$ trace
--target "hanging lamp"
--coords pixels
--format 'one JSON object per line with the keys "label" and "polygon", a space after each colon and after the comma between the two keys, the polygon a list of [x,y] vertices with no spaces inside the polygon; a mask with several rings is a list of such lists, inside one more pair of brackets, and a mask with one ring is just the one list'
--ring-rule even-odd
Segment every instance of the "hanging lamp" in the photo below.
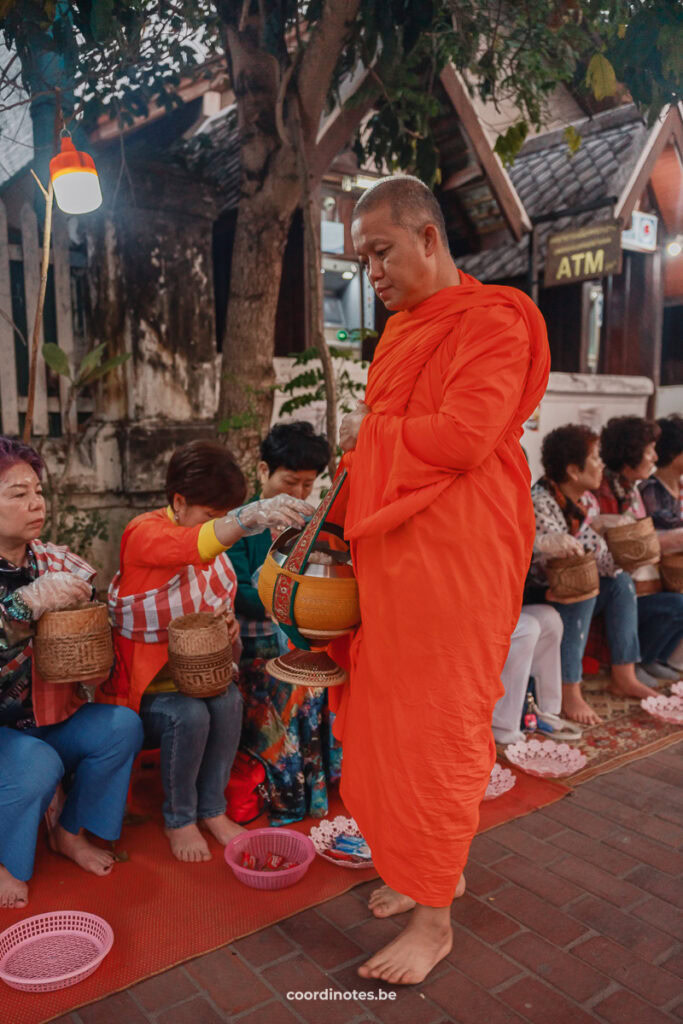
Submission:
{"label": "hanging lamp", "polygon": [[50,160],[50,175],[57,204],[64,213],[73,215],[88,213],[98,208],[102,202],[102,195],[95,163],[89,154],[76,149],[68,133],[61,137],[61,152]]}

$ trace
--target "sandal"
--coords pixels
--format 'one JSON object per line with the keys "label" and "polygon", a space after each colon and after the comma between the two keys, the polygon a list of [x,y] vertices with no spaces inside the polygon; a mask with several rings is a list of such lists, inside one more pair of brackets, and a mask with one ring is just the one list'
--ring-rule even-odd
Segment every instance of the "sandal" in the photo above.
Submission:
{"label": "sandal", "polygon": [[537,719],[537,730],[555,740],[564,741],[576,741],[580,739],[582,735],[582,730],[579,724],[562,718],[554,714],[541,711],[534,702],[533,709]]}

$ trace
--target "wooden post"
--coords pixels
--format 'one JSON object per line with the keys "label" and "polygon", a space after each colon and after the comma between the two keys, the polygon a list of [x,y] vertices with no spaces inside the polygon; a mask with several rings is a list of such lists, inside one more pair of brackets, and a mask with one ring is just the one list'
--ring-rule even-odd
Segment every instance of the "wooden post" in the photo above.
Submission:
{"label": "wooden post", "polygon": [[6,435],[17,435],[19,430],[17,380],[15,354],[14,328],[11,321],[13,317],[11,296],[9,246],[7,230],[7,218],[4,204],[0,199],[0,309],[4,315],[0,317],[0,364],[2,368],[0,379],[1,432]]}
{"label": "wooden post", "polygon": [[[69,237],[64,215],[60,213],[54,220],[53,229],[53,270],[56,316],[57,340],[60,347],[65,353],[75,374],[77,368],[74,363],[74,347],[71,296]],[[59,378],[60,398],[60,410],[62,418],[62,429],[64,433],[77,431],[76,405],[74,401],[69,402],[70,382],[60,374]]]}
{"label": "wooden post", "polygon": [[23,438],[27,444],[30,440],[35,417],[36,433],[48,434],[47,394],[45,364],[42,355],[43,333],[43,313],[49,265],[53,198],[53,188],[51,179],[46,194],[46,209],[43,233],[42,266],[38,278],[37,237],[37,218],[32,208],[26,203],[21,210],[22,244],[24,259],[25,288],[27,313],[29,315],[34,295],[36,302],[30,359],[28,396]]}

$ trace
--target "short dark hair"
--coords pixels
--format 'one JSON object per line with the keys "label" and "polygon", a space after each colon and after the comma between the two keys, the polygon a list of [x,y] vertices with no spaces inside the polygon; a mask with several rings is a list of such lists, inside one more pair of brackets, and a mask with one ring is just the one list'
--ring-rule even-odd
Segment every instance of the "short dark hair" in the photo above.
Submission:
{"label": "short dark hair", "polygon": [[327,467],[330,457],[330,447],[326,438],[322,435],[315,434],[313,427],[308,421],[294,421],[288,423],[276,424],[260,445],[261,459],[267,464],[270,477],[279,468],[285,468],[293,471],[310,470],[320,473]]}
{"label": "short dark hair", "polygon": [[12,466],[21,462],[28,463],[40,480],[44,467],[44,463],[42,458],[34,448],[16,439],[0,436],[0,476]]}
{"label": "short dark hair", "polygon": [[663,468],[669,465],[683,450],[683,417],[675,413],[667,417],[656,420],[661,432],[656,442],[656,448],[659,466]]}
{"label": "short dark hair", "polygon": [[442,241],[448,250],[449,245],[444,215],[440,205],[432,190],[418,178],[410,175],[395,175],[380,179],[366,190],[356,203],[352,215],[352,221],[384,204],[389,206],[394,223],[404,228],[411,227],[417,232],[432,222],[437,228]]}
{"label": "short dark hair", "polygon": [[660,430],[655,422],[636,416],[612,417],[602,430],[600,441],[601,456],[607,467],[616,474],[626,466],[636,470],[642,461],[645,449],[659,437]]}
{"label": "short dark hair", "polygon": [[188,504],[219,510],[237,507],[243,503],[246,497],[246,484],[245,477],[230,451],[221,442],[196,440],[186,444],[175,450],[169,462],[166,480],[166,495],[170,506],[175,494],[180,494]]}
{"label": "short dark hair", "polygon": [[560,484],[567,481],[567,467],[573,464],[583,470],[588,455],[593,444],[599,440],[598,434],[585,425],[568,424],[552,431],[543,438],[541,457],[545,475],[554,482]]}

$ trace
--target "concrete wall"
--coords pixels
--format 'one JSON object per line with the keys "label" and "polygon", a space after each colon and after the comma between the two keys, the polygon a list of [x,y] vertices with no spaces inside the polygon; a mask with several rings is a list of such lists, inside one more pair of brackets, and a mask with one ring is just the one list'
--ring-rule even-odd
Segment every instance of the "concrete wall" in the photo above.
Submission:
{"label": "concrete wall", "polygon": [[598,432],[611,417],[623,415],[645,416],[648,398],[655,388],[650,378],[598,375],[551,373],[548,387],[539,409],[526,425],[522,442],[528,457],[533,481],[542,475],[540,456],[543,437],[552,430],[568,423],[585,424]]}

